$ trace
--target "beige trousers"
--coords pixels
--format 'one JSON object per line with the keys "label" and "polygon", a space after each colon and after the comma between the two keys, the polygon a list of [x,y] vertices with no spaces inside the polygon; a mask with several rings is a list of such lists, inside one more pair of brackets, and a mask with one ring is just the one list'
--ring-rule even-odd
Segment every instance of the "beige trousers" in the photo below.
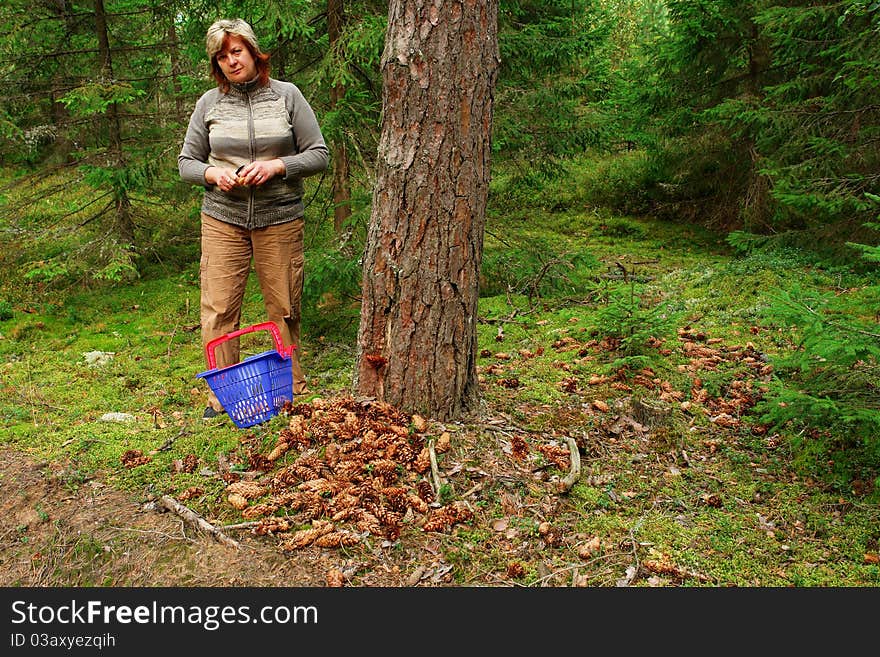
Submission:
{"label": "beige trousers", "polygon": [[[299,361],[299,349],[303,279],[303,218],[259,229],[250,230],[221,221],[201,213],[201,253],[200,270],[201,304],[200,312],[202,347],[214,339],[239,329],[243,299],[252,261],[258,278],[268,319],[278,326],[285,346],[293,344],[297,347],[292,353],[293,391],[296,395],[306,392],[306,382]],[[240,362],[238,338],[216,345],[214,351],[217,368]],[[208,390],[208,405],[220,411],[222,406],[214,393]],[[261,319],[248,324],[255,324],[265,320]]]}

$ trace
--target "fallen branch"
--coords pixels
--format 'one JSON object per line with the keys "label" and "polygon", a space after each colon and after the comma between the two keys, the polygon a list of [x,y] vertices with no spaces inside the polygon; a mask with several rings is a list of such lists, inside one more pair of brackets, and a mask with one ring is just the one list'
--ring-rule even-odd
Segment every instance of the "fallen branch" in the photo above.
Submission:
{"label": "fallen branch", "polygon": [[567,443],[569,447],[570,457],[570,470],[568,475],[560,481],[559,487],[561,492],[568,492],[580,478],[581,469],[581,465],[579,449],[576,442],[573,438],[567,436],[563,438]]}
{"label": "fallen branch", "polygon": [[198,530],[209,535],[219,542],[229,547],[237,549],[241,547],[239,543],[225,535],[222,531],[210,523],[198,514],[168,495],[163,495],[160,499],[161,506],[168,510],[173,512],[182,518]]}
{"label": "fallen branch", "polygon": [[439,499],[440,493],[441,483],[439,474],[439,470],[433,438],[428,443],[431,468],[435,497]]}
{"label": "fallen branch", "polygon": [[249,521],[240,523],[225,525],[220,528],[220,529],[228,531],[233,530],[237,530],[250,529],[258,526],[263,522],[258,520],[259,521]]}

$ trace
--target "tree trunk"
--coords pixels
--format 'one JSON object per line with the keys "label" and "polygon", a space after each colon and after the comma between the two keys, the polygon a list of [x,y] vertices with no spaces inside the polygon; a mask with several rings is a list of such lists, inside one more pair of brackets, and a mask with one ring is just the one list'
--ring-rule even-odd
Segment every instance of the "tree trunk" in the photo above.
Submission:
{"label": "tree trunk", "polygon": [[490,171],[493,96],[499,61],[497,42],[497,0],[458,0],[439,3],[428,0],[391,0],[383,61],[383,122],[379,146],[379,160],[363,266],[362,299],[354,388],[358,395],[377,397],[404,410],[443,420],[455,419],[476,410],[479,394],[476,370],[476,328],[479,281]]}
{"label": "tree trunk", "polygon": [[[113,80],[113,72],[109,37],[103,0],[94,0],[96,32],[98,41],[101,66],[101,77],[110,84]],[[116,236],[125,244],[132,244],[134,239],[134,227],[131,210],[131,202],[124,187],[118,185],[113,189],[116,209],[115,220]],[[109,132],[109,156],[111,160],[110,165],[120,170],[124,169],[126,165],[122,145],[122,131],[117,104],[112,102],[108,107],[106,113]]]}
{"label": "tree trunk", "polygon": [[174,18],[173,16],[169,18],[168,36],[171,70],[170,69],[172,87],[174,96],[175,110],[175,120],[179,121],[185,118],[185,109],[183,103],[183,93],[180,81],[181,68],[180,63],[179,45]]}
{"label": "tree trunk", "polygon": [[[333,146],[333,183],[334,225],[335,233],[340,242],[344,246],[348,243],[348,239],[343,233],[347,221],[351,215],[351,199],[349,178],[350,174],[350,165],[346,144],[344,138],[340,138]],[[343,48],[340,44],[343,27],[345,22],[344,5],[343,0],[327,0],[328,37],[331,50]],[[334,86],[330,91],[330,107],[333,111],[345,94],[345,87],[341,83]],[[345,58],[340,51],[337,59],[341,62]]]}

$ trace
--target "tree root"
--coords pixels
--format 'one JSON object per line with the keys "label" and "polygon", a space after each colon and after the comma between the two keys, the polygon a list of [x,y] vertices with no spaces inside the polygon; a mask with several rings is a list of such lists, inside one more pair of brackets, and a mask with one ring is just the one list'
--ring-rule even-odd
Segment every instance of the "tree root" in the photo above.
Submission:
{"label": "tree root", "polygon": [[581,470],[581,465],[579,449],[576,442],[573,438],[566,436],[564,438],[568,445],[570,456],[570,470],[567,476],[559,482],[559,486],[560,492],[568,492],[580,478]]}

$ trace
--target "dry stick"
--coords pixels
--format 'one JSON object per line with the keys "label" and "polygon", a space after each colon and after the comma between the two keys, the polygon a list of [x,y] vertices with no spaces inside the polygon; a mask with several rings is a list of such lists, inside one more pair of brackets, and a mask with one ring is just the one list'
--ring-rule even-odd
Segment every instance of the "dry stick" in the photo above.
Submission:
{"label": "dry stick", "polygon": [[579,450],[576,441],[572,438],[567,436],[563,438],[567,443],[569,447],[570,457],[570,472],[560,483],[560,492],[568,492],[579,479],[581,471],[581,464]]}
{"label": "dry stick", "polygon": [[478,483],[473,486],[467,491],[461,495],[461,498],[464,499],[477,492],[481,491],[483,487],[483,483]]}
{"label": "dry stick", "polygon": [[173,437],[167,439],[163,445],[157,448],[157,452],[166,451],[170,449],[175,441],[182,436],[188,433],[186,423],[180,429],[177,435]]}
{"label": "dry stick", "polygon": [[225,525],[220,528],[227,531],[234,530],[250,529],[257,526],[261,524],[261,521],[249,521],[240,523]]}
{"label": "dry stick", "polygon": [[219,542],[229,547],[240,549],[240,544],[227,536],[219,529],[203,518],[198,514],[168,495],[163,495],[160,499],[162,506],[168,510],[175,513],[196,528],[201,531],[211,536]]}
{"label": "dry stick", "polygon": [[439,499],[441,485],[437,460],[433,439],[428,441],[428,445],[431,467],[432,477],[435,491],[435,496]]}

